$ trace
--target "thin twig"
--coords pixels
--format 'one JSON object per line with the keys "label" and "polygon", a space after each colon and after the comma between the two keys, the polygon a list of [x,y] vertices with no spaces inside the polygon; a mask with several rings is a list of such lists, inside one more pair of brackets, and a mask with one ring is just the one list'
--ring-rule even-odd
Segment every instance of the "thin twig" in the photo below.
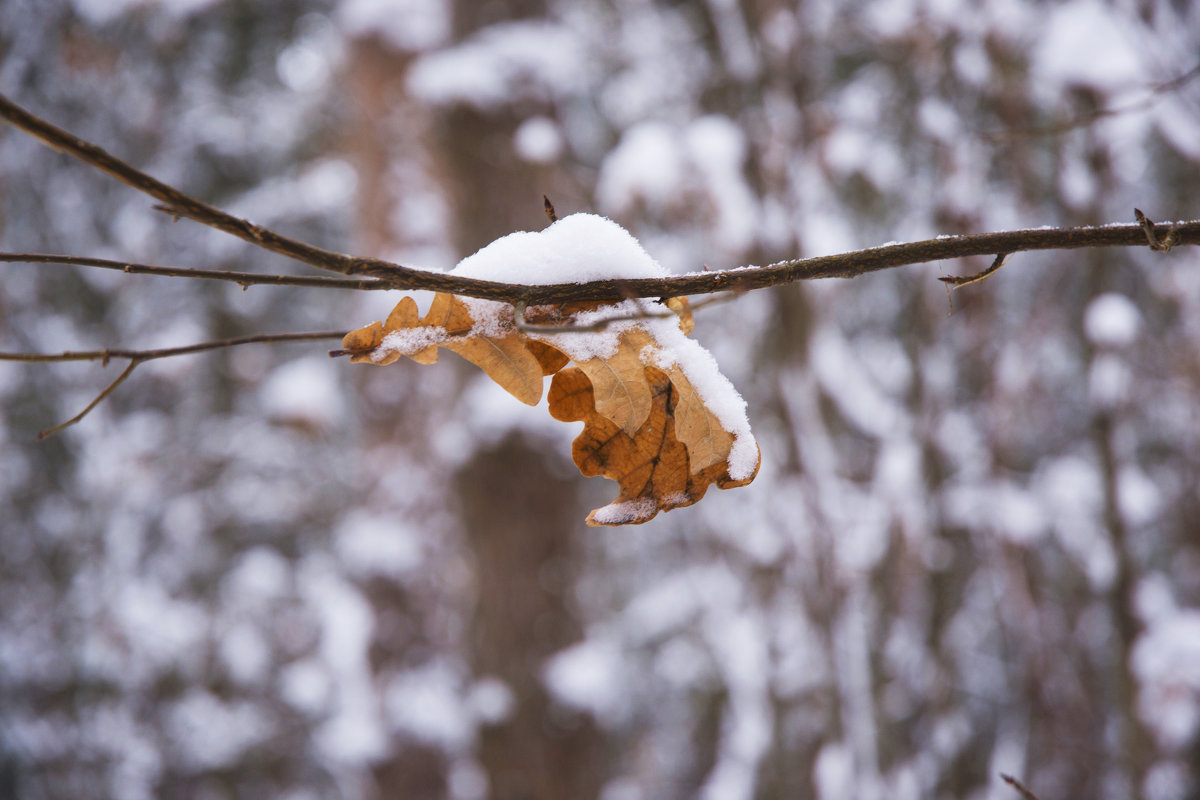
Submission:
{"label": "thin twig", "polygon": [[313,266],[347,275],[404,276],[418,271],[380,260],[359,258],[331,251],[282,235],[244,219],[239,218],[198,200],[115,157],[96,145],[55,126],[15,104],[0,93],[0,118],[31,135],[50,147],[73,157],[160,201],[167,212],[179,217],[185,217],[235,236],[252,244]]}
{"label": "thin twig", "polygon": [[[442,272],[419,270],[376,259],[348,256],[305,244],[220,211],[152,178],[97,147],[38,118],[0,95],[0,117],[48,144],[107,173],[164,203],[172,212],[226,232],[251,243],[311,265],[345,274],[375,277],[398,289],[421,289],[513,303],[525,302],[527,306],[578,301],[607,302],[631,298],[687,296],[733,290],[747,291],[803,280],[838,277],[851,278],[890,268],[949,259],[1025,251],[1145,245],[1146,235],[1138,224],[1067,228],[1044,228],[938,238],[812,258],[787,260],[763,267],[749,267],[663,278],[627,279],[531,286],[473,279]],[[1174,223],[1171,246],[1200,244],[1200,220]]]}
{"label": "thin twig", "polygon": [[558,221],[558,217],[556,213],[555,208],[546,194],[543,195],[544,205],[544,210],[550,222],[553,223]]}
{"label": "thin twig", "polygon": [[1136,112],[1149,108],[1164,94],[1175,91],[1200,75],[1200,63],[1189,70],[1167,81],[1148,87],[1145,98],[1122,105],[1103,107],[1067,120],[1039,127],[1018,128],[984,134],[984,138],[995,141],[1018,136],[1049,136],[1060,135],[1094,123],[1101,119]]}
{"label": "thin twig", "polygon": [[145,274],[169,277],[179,277],[205,279],[234,282],[246,288],[251,285],[282,285],[321,288],[365,290],[393,289],[388,283],[375,279],[337,278],[313,276],[266,275],[242,272],[158,266],[106,259],[65,255],[30,253],[0,253],[0,262],[27,263],[80,266],[116,270],[132,274]]}
{"label": "thin twig", "polygon": [[[663,318],[664,319],[675,318],[679,316],[675,311],[669,310],[661,312],[645,311],[639,313],[608,317],[587,325],[568,324],[564,325],[530,322],[525,317],[526,304],[519,302],[514,305],[514,322],[517,329],[525,333],[546,334],[562,334],[599,332],[618,322]],[[741,294],[735,291],[709,297],[703,300],[690,304],[690,310],[694,311],[708,306],[731,301]]]}
{"label": "thin twig", "polygon": [[0,353],[0,360],[39,363],[78,361],[107,361],[113,359],[128,359],[144,361],[191,354],[247,344],[311,341],[345,337],[346,331],[309,332],[268,334],[258,334],[242,337],[204,342],[187,346],[142,350],[120,349],[107,349],[92,351],[68,351],[52,354],[30,353]]}
{"label": "thin twig", "polygon": [[937,279],[955,289],[983,281],[996,272],[1006,263],[1009,254],[1005,253],[1001,253],[996,256],[992,264],[986,269],[974,275],[966,276],[942,276]]}
{"label": "thin twig", "polygon": [[1018,792],[1024,800],[1039,800],[1035,795],[1019,781],[1015,778],[1009,775],[1001,773],[1000,777]]}
{"label": "thin twig", "polygon": [[100,361],[104,366],[113,358],[129,359],[129,363],[120,375],[102,391],[79,413],[66,421],[40,432],[36,437],[39,441],[55,434],[79,422],[116,389],[143,362],[163,358],[186,355],[245,344],[308,341],[344,337],[347,333],[343,331],[312,332],[273,334],[262,334],[177,347],[142,350],[118,349],[107,349],[95,351],[69,351],[53,354],[25,353],[0,353],[0,360],[7,361],[42,363],[77,361]]}
{"label": "thin twig", "polygon": [[57,425],[39,432],[36,437],[39,442],[79,422],[122,383],[142,361],[138,359],[132,359],[118,377],[93,399],[83,410],[73,417]]}

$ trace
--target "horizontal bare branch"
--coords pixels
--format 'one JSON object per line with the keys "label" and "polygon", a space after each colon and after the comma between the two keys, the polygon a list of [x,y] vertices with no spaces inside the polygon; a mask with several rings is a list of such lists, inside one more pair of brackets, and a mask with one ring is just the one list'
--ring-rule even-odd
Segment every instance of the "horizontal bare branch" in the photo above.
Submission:
{"label": "horizontal bare branch", "polygon": [[113,348],[90,351],[68,351],[50,354],[34,353],[12,353],[0,352],[0,361],[12,361],[42,363],[74,361],[100,361],[105,364],[111,359],[128,359],[138,362],[191,354],[247,344],[310,341],[344,338],[346,331],[322,331],[316,332],[261,334],[176,347],[140,350]]}
{"label": "horizontal bare branch", "polygon": [[51,354],[33,353],[0,353],[0,361],[43,363],[77,361],[100,361],[105,367],[111,359],[129,359],[126,368],[80,412],[64,422],[39,432],[37,439],[41,440],[53,435],[81,421],[131,375],[140,364],[150,360],[191,354],[247,344],[310,341],[344,337],[346,332],[342,331],[312,332],[272,334],[259,334],[243,337],[205,342],[186,346],[142,350],[120,349],[108,349],[93,351],[69,351]]}
{"label": "horizontal bare branch", "polygon": [[305,276],[271,275],[230,271],[158,266],[98,258],[36,253],[0,253],[0,262],[82,266],[116,270],[124,273],[217,280],[237,283],[245,288],[251,285],[282,285],[321,288],[364,290],[393,289],[388,283],[375,279],[337,278]]}
{"label": "horizontal bare branch", "polygon": [[[764,267],[749,267],[657,279],[645,279],[537,286],[506,286],[502,296],[491,298],[512,301],[523,300],[529,305],[586,300],[618,300],[633,297],[661,297],[694,295],[723,291],[749,291],[801,280],[824,278],[852,278],[881,270],[936,261],[974,256],[993,256],[1027,251],[1073,249],[1097,247],[1146,247],[1146,234],[1140,224],[1063,228],[1048,228],[942,237],[922,241],[891,245],[832,255],[784,261]],[[1175,246],[1200,244],[1200,220],[1170,224],[1168,238]]]}
{"label": "horizontal bare branch", "polygon": [[529,305],[574,301],[614,301],[638,297],[686,296],[725,291],[747,291],[803,280],[837,277],[850,278],[885,269],[949,259],[1042,250],[1146,246],[1148,236],[1155,249],[1200,244],[1200,220],[1171,223],[1160,237],[1153,223],[1064,228],[1046,228],[954,236],[803,259],[788,260],[761,267],[748,267],[654,279],[612,280],[532,286],[470,279],[443,272],[418,270],[377,259],[353,257],[314,247],[229,215],[160,182],[100,149],[34,116],[0,95],[0,117],[48,144],[103,171],[165,203],[173,212],[229,233],[258,246],[314,266],[348,275],[372,276],[397,289],[423,289]]}

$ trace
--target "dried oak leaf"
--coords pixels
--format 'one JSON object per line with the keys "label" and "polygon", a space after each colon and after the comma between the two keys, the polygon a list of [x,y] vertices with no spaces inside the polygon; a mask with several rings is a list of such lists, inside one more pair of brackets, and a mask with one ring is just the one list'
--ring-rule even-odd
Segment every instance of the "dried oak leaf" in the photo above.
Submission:
{"label": "dried oak leaf", "polygon": [[[591,383],[596,413],[608,418],[630,436],[635,436],[651,413],[652,390],[647,374],[647,359],[653,360],[662,350],[658,341],[645,328],[633,327],[620,332],[616,352],[609,356],[577,361],[576,366],[584,372]],[[728,458],[735,438],[713,415],[678,364],[672,364],[666,371],[677,393],[678,399],[673,411],[676,437],[688,450],[691,471],[696,472]],[[690,315],[680,323],[681,330],[690,331]]]}
{"label": "dried oak leaf", "polygon": [[385,320],[351,332],[343,340],[343,348],[351,353],[351,362],[388,365],[405,355],[422,364],[436,363],[438,347],[449,349],[480,367],[495,382],[526,404],[535,405],[541,398],[544,376],[555,372],[567,363],[567,358],[549,345],[526,338],[512,325],[494,324],[486,333],[479,330],[465,302],[454,295],[437,293],[425,318],[420,318],[415,301],[406,295]]}
{"label": "dried oak leaf", "polygon": [[584,429],[571,446],[573,459],[584,476],[600,475],[618,481],[620,494],[610,505],[591,511],[586,520],[589,525],[641,524],[652,518],[659,512],[693,504],[703,497],[709,485],[714,483],[721,489],[749,484],[757,472],[757,466],[748,477],[734,479],[729,476],[729,466],[723,459],[696,470],[691,467],[688,447],[677,437],[678,417],[681,393],[675,381],[687,379],[681,373],[673,378],[655,367],[645,367],[644,372],[651,394],[651,407],[647,419],[632,436],[597,409],[592,383],[582,369],[572,367],[559,371],[553,379],[548,397],[551,414],[561,421],[584,421]]}
{"label": "dried oak leaf", "polygon": [[577,367],[586,374],[592,385],[596,412],[607,418],[631,436],[642,426],[651,412],[652,396],[641,355],[643,349],[654,344],[653,338],[641,328],[633,328],[621,332],[616,353],[605,357],[595,357],[575,362]]}
{"label": "dried oak leaf", "polygon": [[[758,453],[743,418],[736,434],[723,423],[681,364],[682,350],[704,351],[686,336],[694,326],[686,299],[675,298],[666,302],[678,317],[678,328],[671,324],[625,324],[605,335],[614,338],[596,351],[577,347],[581,333],[523,334],[500,303],[480,306],[484,320],[473,319],[471,307],[457,296],[439,293],[423,319],[411,297],[403,298],[386,320],[347,334],[342,345],[356,363],[390,364],[404,355],[425,364],[436,362],[438,346],[451,349],[484,369],[491,378],[515,396],[532,406],[540,399],[543,375],[554,375],[548,405],[554,418],[585,423],[572,448],[573,459],[585,476],[603,475],[619,482],[620,494],[612,504],[593,511],[587,518],[588,525],[639,524],[660,512],[696,503],[713,483],[724,489],[748,484],[758,471]],[[576,307],[542,307],[526,318],[553,324],[570,323],[573,313],[598,311],[598,303]],[[726,380],[716,373],[715,377],[737,398]],[[576,367],[565,368],[573,351]],[[713,374],[705,381],[711,392]]]}
{"label": "dried oak leaf", "polygon": [[[723,427],[706,405],[699,392],[692,385],[678,365],[673,365],[667,372],[677,396],[673,412],[675,420],[675,435],[687,448],[691,472],[696,473],[723,462],[729,458],[735,439],[733,435]],[[743,485],[753,479],[753,474],[743,482],[729,485]]]}

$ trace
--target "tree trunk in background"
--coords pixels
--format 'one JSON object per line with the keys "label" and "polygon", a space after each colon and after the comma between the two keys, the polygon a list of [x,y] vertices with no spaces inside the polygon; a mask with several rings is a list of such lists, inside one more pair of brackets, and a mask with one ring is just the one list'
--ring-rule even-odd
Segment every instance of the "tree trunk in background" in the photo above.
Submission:
{"label": "tree trunk in background", "polygon": [[[552,464],[562,457],[519,432],[488,448],[480,448],[461,469],[456,482],[467,540],[474,558],[476,599],[468,654],[477,675],[500,677],[515,695],[512,716],[482,733],[479,758],[488,774],[491,800],[548,800],[597,797],[607,771],[603,765],[603,740],[592,719],[554,707],[540,678],[546,658],[583,638],[580,623],[571,603],[575,575],[581,571],[576,538],[584,530],[578,515],[578,481]],[[463,104],[437,109],[431,129],[431,148],[447,197],[457,250],[464,255],[513,230],[536,230],[547,225],[539,196],[515,194],[539,186],[552,195],[552,173],[518,158],[512,141],[523,116],[506,107],[483,110]],[[544,4],[536,1],[498,4],[455,3],[454,20],[455,36],[463,37],[498,18],[517,19],[544,13]]]}
{"label": "tree trunk in background", "polygon": [[476,600],[468,650],[476,675],[500,678],[513,693],[514,705],[510,717],[482,731],[479,758],[488,773],[492,800],[548,800],[597,797],[607,770],[601,734],[590,717],[555,706],[540,678],[545,659],[582,638],[582,629],[570,602],[579,560],[576,536],[581,534],[574,480],[562,470],[551,469],[543,449],[518,433],[479,453],[460,470],[456,487],[463,503],[462,518],[474,556]]}
{"label": "tree trunk in background", "polygon": [[[513,694],[511,714],[481,730],[476,756],[486,775],[491,800],[549,800],[597,797],[606,775],[603,738],[591,717],[555,705],[540,679],[546,658],[582,639],[582,629],[570,598],[580,563],[576,537],[584,532],[578,499],[579,482],[554,448],[518,433],[475,451],[453,480],[473,573],[467,640],[459,644],[473,676],[501,680]],[[515,197],[509,192],[538,187],[553,195],[556,176],[551,168],[521,161],[514,152],[513,135],[522,118],[507,109],[482,110],[461,104],[432,109],[407,95],[405,81],[409,57],[372,38],[353,50],[350,89],[355,102],[355,117],[346,142],[359,168],[359,237],[371,254],[422,245],[405,234],[404,204],[424,191],[443,204],[458,257],[464,255],[516,229],[539,229],[547,224],[539,195]],[[445,759],[435,751],[409,747],[373,769],[382,796],[447,796]],[[454,27],[457,38],[486,23],[471,19],[472,4],[456,9]],[[421,408],[406,406],[402,428],[420,427]],[[452,358],[438,368],[460,368],[469,381],[479,377]],[[371,595],[381,618],[389,613],[377,591]]]}

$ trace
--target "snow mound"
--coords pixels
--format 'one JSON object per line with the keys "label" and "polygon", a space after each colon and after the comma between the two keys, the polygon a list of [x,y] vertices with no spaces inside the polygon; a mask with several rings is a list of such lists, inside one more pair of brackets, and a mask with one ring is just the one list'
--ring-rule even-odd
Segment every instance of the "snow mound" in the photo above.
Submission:
{"label": "snow mound", "polygon": [[607,279],[660,278],[669,275],[642,247],[630,233],[612,220],[594,214],[578,213],[560,219],[540,232],[515,232],[494,241],[459,263],[452,272],[458,276],[512,283],[535,285],[578,283]]}

